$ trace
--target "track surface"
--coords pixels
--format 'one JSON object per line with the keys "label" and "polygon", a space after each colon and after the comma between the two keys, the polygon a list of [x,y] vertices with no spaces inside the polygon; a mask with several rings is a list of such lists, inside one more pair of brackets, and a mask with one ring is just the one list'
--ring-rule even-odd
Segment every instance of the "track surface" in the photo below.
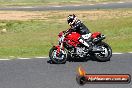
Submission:
{"label": "track surface", "polygon": [[[19,60],[0,61],[0,88],[132,88],[132,83],[128,84],[87,84],[83,86],[79,86],[76,82],[76,78],[77,68],[81,65],[87,72],[87,73],[105,74],[109,73],[116,74],[122,74],[120,73],[126,74],[124,73],[132,75],[132,54],[114,54],[110,61],[101,63],[102,62],[93,61],[89,60],[88,62],[68,62],[65,64],[58,65],[46,63],[50,59],[35,59],[23,60],[17,59]],[[72,6],[61,6],[63,7],[55,6],[45,6],[25,7],[0,7],[0,10],[12,10],[31,11],[35,11],[54,10],[82,10],[97,9],[101,8],[105,9],[112,8],[132,8],[132,2],[127,2],[125,3],[120,3],[100,4],[92,5]]]}
{"label": "track surface", "polygon": [[81,65],[87,72],[88,73],[105,73],[103,74],[110,73],[116,74],[126,73],[132,75],[132,54],[114,54],[110,61],[108,62],[101,62],[93,61],[89,60],[88,62],[68,62],[65,64],[58,65],[54,64],[50,64],[46,62],[50,59],[38,59],[20,60],[21,59],[5,61],[0,61],[0,88],[132,88],[132,83],[128,84],[87,84],[83,86],[79,86],[76,82],[75,77],[76,79],[77,67]]}
{"label": "track surface", "polygon": [[88,5],[73,5],[59,6],[12,6],[4,7],[0,7],[0,10],[8,10],[23,11],[39,11],[54,10],[83,10],[98,9],[106,9],[121,8],[132,8],[132,1],[128,2],[123,2],[109,3],[104,3],[98,4],[92,5],[94,4]]}

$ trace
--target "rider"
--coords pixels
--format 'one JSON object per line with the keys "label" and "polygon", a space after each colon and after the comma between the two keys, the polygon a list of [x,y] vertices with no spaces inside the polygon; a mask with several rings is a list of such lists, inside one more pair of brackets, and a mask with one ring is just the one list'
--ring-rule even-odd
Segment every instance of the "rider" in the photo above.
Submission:
{"label": "rider", "polygon": [[[90,37],[91,37],[91,33],[87,27],[73,14],[71,15],[69,15],[67,19],[68,24],[72,27],[68,30],[73,31],[74,31],[82,35],[81,36],[79,39],[79,43],[80,42],[90,49],[91,47],[89,43]],[[86,40],[87,38],[87,42]]]}

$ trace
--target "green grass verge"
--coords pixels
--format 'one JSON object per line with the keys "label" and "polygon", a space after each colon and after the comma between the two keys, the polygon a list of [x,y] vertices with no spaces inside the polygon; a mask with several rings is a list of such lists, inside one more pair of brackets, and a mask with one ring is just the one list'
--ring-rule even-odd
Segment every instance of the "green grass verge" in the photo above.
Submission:
{"label": "green grass verge", "polygon": [[56,5],[60,5],[63,4],[61,5],[70,4],[84,4],[93,3],[104,2],[108,2],[115,1],[113,2],[118,1],[126,1],[124,0],[0,0],[0,5],[52,5],[52,4]]}
{"label": "green grass verge", "polygon": [[[57,36],[59,32],[68,28],[69,27],[66,22],[60,22],[58,21],[56,22],[57,19],[62,18],[61,16],[58,17],[53,19],[49,18],[49,21],[42,20],[38,20],[20,21],[0,21],[0,29],[6,28],[7,29],[7,33],[3,34],[0,34],[0,57],[3,58],[10,58],[10,56],[21,57],[25,57],[44,56],[48,56],[49,49],[52,47],[52,43],[55,44],[57,44]],[[95,20],[87,20],[85,19],[83,20],[85,25],[93,32],[99,31],[106,35],[107,37],[105,41],[112,46],[113,52],[128,52],[132,51],[132,23],[132,17],[119,17],[121,18],[103,19],[102,18]]]}
{"label": "green grass verge", "polygon": [[132,21],[132,17],[129,17],[127,18],[114,19],[108,20],[100,20],[87,23],[92,30],[93,31],[99,31],[106,35],[107,37],[107,39],[105,41],[111,45],[113,50],[113,52],[131,52],[132,50],[132,27],[131,23]]}

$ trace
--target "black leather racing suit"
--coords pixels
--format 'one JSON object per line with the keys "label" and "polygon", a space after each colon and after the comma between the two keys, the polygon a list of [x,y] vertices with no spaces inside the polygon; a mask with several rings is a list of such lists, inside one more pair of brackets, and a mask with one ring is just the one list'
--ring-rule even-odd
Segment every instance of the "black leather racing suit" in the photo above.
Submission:
{"label": "black leather racing suit", "polygon": [[76,32],[82,35],[81,36],[79,39],[80,42],[86,46],[89,47],[89,50],[93,49],[92,48],[91,44],[89,42],[91,38],[90,37],[90,36],[86,38],[88,38],[86,41],[83,36],[85,35],[89,35],[90,34],[91,35],[91,33],[89,29],[79,20],[75,23],[74,24],[71,28],[71,30]]}
{"label": "black leather racing suit", "polygon": [[88,34],[91,33],[89,29],[79,20],[75,23],[74,23],[72,27],[71,26],[72,31],[74,31],[82,35]]}

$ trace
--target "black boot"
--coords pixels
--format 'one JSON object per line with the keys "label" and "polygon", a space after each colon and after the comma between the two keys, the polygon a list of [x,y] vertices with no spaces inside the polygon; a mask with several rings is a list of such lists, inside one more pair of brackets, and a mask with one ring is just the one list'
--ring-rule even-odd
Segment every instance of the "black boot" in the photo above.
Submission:
{"label": "black boot", "polygon": [[92,40],[90,39],[85,40],[83,37],[80,37],[79,41],[83,44],[86,46],[84,47],[86,47],[90,50],[88,51],[92,50],[92,43],[90,41]]}

